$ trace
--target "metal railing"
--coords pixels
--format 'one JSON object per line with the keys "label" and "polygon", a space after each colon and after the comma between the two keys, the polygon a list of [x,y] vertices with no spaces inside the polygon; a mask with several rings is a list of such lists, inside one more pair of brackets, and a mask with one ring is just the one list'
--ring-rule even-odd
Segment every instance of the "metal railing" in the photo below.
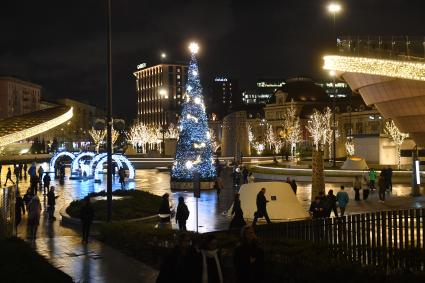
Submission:
{"label": "metal railing", "polygon": [[398,60],[425,61],[425,36],[339,36],[337,39],[337,49],[340,54],[351,56],[370,57],[377,58]]}
{"label": "metal railing", "polygon": [[305,240],[329,246],[335,256],[340,257],[352,262],[382,267],[387,271],[396,270],[425,270],[425,209],[409,209],[411,210],[383,211],[352,215],[336,218],[327,218],[269,224],[257,226],[257,233],[261,238]]}
{"label": "metal railing", "polygon": [[0,189],[0,237],[10,237],[16,235],[15,226],[15,213],[16,191],[16,186],[10,186],[6,187]]}

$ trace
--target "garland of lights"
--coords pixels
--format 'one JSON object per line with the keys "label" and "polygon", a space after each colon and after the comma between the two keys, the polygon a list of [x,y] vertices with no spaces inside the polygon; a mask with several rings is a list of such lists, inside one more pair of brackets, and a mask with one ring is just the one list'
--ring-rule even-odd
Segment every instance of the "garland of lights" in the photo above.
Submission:
{"label": "garland of lights", "polygon": [[197,62],[195,54],[197,53],[199,47],[195,44],[191,44],[190,49],[192,54],[188,72],[188,79],[184,102],[182,105],[182,111],[178,126],[179,132],[179,137],[176,149],[176,154],[171,172],[171,177],[173,181],[191,181],[195,172],[199,173],[201,181],[215,180],[216,174],[214,164],[213,153],[211,143],[211,136],[209,132],[207,117],[205,111],[202,87],[200,82]]}
{"label": "garland of lights", "polygon": [[326,70],[331,70],[345,72],[368,74],[375,75],[398,78],[413,80],[425,81],[425,63],[389,60],[370,58],[343,56],[337,56],[333,55],[331,56],[324,56],[324,64],[323,68]]}
{"label": "garland of lights", "polygon": [[36,135],[40,134],[53,128],[69,120],[73,117],[73,108],[71,107],[67,112],[55,118],[48,121],[32,127],[13,133],[0,137],[0,147],[22,140],[29,138]]}

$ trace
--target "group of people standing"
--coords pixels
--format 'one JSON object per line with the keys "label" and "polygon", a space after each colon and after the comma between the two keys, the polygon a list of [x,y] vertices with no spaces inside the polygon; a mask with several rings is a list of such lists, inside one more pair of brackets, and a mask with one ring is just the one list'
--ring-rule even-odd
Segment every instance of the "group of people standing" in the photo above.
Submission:
{"label": "group of people standing", "polygon": [[[330,217],[333,211],[335,217],[344,216],[346,208],[349,202],[349,194],[345,191],[345,187],[341,186],[339,191],[335,196],[332,189],[328,191],[327,195],[323,192],[319,192],[319,195],[315,197],[310,206],[309,211],[314,219]],[[337,208],[341,209],[339,215]]]}
{"label": "group of people standing", "polygon": [[[222,261],[218,239],[212,234],[206,235],[200,245],[193,245],[190,235],[185,232],[179,235],[176,245],[170,254],[166,257],[161,266],[156,282],[161,283],[175,282],[178,283],[193,283],[197,282],[208,283],[224,283],[226,275]],[[235,282],[246,283],[254,282],[259,283],[264,282],[264,252],[252,226],[247,225],[242,228],[240,241],[233,251],[233,265],[235,272]]]}

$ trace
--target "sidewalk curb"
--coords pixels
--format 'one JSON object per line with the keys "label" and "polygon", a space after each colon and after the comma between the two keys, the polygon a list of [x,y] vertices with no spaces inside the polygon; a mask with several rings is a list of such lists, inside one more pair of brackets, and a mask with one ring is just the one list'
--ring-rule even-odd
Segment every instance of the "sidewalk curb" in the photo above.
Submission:
{"label": "sidewalk curb", "polygon": [[[62,218],[62,222],[66,224],[78,225],[80,226],[81,225],[81,221],[80,219],[71,217],[66,211],[67,206],[63,206],[59,212]],[[121,221],[125,222],[143,222],[145,221],[154,219],[160,217],[157,215],[153,215],[151,216],[150,216],[139,218],[124,220]],[[107,223],[104,221],[94,220],[93,223],[94,225],[98,225],[103,223]]]}

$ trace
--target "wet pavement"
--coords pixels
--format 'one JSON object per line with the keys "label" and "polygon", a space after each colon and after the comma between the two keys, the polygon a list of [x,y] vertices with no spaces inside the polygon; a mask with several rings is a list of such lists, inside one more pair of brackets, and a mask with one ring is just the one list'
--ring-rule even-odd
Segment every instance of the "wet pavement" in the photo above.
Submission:
{"label": "wet pavement", "polygon": [[[106,182],[97,185],[91,180],[82,181],[76,180],[67,180],[62,186],[56,181],[52,181],[52,185],[56,185],[56,192],[58,196],[55,214],[58,220],[52,223],[48,222],[44,213],[47,200],[39,193],[43,206],[43,215],[37,235],[37,240],[33,243],[36,250],[47,258],[54,265],[73,277],[76,282],[155,282],[157,271],[97,241],[93,241],[86,245],[81,244],[78,228],[65,226],[61,224],[59,212],[62,207],[66,207],[72,200],[82,198],[89,193],[105,190]],[[232,187],[229,168],[224,173],[225,186],[219,199],[215,191],[203,191],[198,203],[199,209],[199,232],[203,232],[227,229],[230,220],[223,214],[231,205],[235,191]],[[135,181],[128,183],[127,188],[147,191],[159,195],[170,193],[172,202],[176,205],[179,195],[184,197],[190,211],[190,215],[187,224],[188,230],[196,231],[196,199],[191,192],[170,192],[170,177],[168,172],[161,172],[145,169],[147,170],[137,170]],[[367,211],[388,210],[425,207],[425,196],[414,198],[410,196],[410,186],[394,183],[393,192],[385,203],[379,203],[377,199],[377,192],[373,192],[367,201],[354,202],[354,193],[350,184],[344,184],[351,199],[347,209],[347,213],[358,213]],[[297,196],[303,206],[307,210],[310,204],[311,183],[299,183]],[[18,228],[18,236],[26,239],[26,215]],[[22,196],[29,185],[29,180],[23,180],[19,185]],[[337,192],[341,184],[330,183],[326,185],[327,190],[332,189]],[[7,166],[3,166],[1,182],[4,182]],[[114,189],[121,188],[117,179],[114,183]],[[174,221],[172,226],[176,228]]]}

